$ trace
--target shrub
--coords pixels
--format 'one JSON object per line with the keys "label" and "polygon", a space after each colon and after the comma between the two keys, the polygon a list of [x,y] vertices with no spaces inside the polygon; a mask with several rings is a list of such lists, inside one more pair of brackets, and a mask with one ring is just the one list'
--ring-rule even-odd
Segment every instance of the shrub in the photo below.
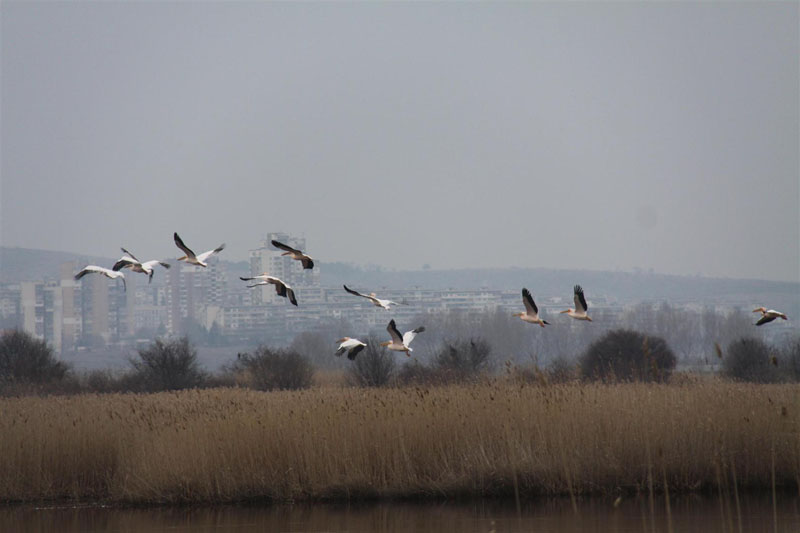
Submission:
{"label": "shrub", "polygon": [[233,368],[235,372],[244,372],[246,376],[246,381],[248,385],[259,390],[291,390],[302,389],[310,387],[313,381],[314,370],[308,359],[294,350],[280,349],[272,349],[262,345],[252,354],[245,353],[240,355]]}
{"label": "shrub", "polygon": [[371,339],[367,341],[367,347],[362,352],[358,354],[348,370],[348,382],[353,385],[369,387],[379,387],[388,385],[395,375],[396,365],[394,354],[390,352]]}
{"label": "shrub", "polygon": [[0,338],[0,386],[11,384],[44,384],[63,380],[67,373],[69,368],[66,364],[56,359],[51,348],[44,341],[36,339],[28,333],[20,330],[13,330],[4,334]]}
{"label": "shrub", "polygon": [[402,366],[397,375],[397,382],[402,385],[422,385],[431,386],[470,381],[475,381],[482,375],[491,370],[491,347],[487,342],[481,339],[471,339],[466,341],[444,342],[439,349],[430,365],[424,365],[416,359],[409,363]]}
{"label": "shrub", "polygon": [[419,386],[424,385],[428,386],[439,385],[445,383],[445,378],[438,369],[421,363],[416,359],[413,360],[401,366],[396,375],[396,380],[399,385],[406,386],[416,385]]}
{"label": "shrub", "polygon": [[781,351],[781,354],[778,363],[779,368],[784,375],[791,381],[796,382],[800,381],[800,337],[796,337],[788,342]]}
{"label": "shrub", "polygon": [[481,339],[469,339],[471,340],[444,343],[434,360],[435,367],[445,375],[449,375],[452,381],[461,381],[470,379],[490,369],[491,348],[487,342]]}
{"label": "shrub", "polygon": [[574,361],[564,356],[560,356],[551,361],[546,370],[546,376],[549,382],[554,383],[565,383],[577,380],[579,377],[578,367]]}
{"label": "shrub", "polygon": [[772,363],[774,355],[767,344],[756,338],[745,337],[731,342],[723,354],[723,375],[736,380],[760,383],[772,383],[780,380],[778,368]]}
{"label": "shrub", "polygon": [[149,391],[178,390],[202,386],[206,378],[206,374],[199,367],[196,351],[191,345],[187,337],[176,340],[166,341],[158,339],[147,348],[138,351],[138,359],[132,358],[129,361],[134,371],[132,378],[136,381],[129,388]]}
{"label": "shrub", "polygon": [[610,331],[589,346],[580,363],[581,375],[587,379],[634,381],[667,381],[676,364],[676,357],[661,337],[647,336],[635,331],[623,329]]}

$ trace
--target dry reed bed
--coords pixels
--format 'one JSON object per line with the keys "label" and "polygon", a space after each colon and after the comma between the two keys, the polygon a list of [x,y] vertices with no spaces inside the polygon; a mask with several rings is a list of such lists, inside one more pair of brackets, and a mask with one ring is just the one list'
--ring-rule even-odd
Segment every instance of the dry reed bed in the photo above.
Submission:
{"label": "dry reed bed", "polygon": [[787,385],[749,385],[718,382],[677,385],[646,385],[640,384],[535,386],[498,383],[425,389],[316,389],[308,391],[264,393],[239,389],[219,389],[145,395],[117,395],[0,399],[0,501],[24,501],[53,499],[102,500],[137,503],[377,497],[513,494],[515,485],[522,494],[577,494],[640,490],[663,490],[665,481],[671,492],[727,487],[770,489],[774,471],[777,484],[794,486],[800,476],[800,387]]}

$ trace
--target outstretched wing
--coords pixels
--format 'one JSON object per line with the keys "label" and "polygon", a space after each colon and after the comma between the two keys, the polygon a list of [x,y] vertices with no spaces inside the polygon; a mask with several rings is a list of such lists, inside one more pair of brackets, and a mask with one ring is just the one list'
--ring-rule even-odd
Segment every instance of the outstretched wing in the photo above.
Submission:
{"label": "outstretched wing", "polygon": [[177,247],[182,250],[187,257],[196,257],[193,251],[187,247],[177,233],[178,232],[174,232],[174,241]]}
{"label": "outstretched wing", "polygon": [[538,314],[538,308],[535,303],[530,292],[527,288],[522,288],[522,296],[525,307],[528,314],[534,315]]}
{"label": "outstretched wing", "polygon": [[359,343],[349,350],[348,357],[349,360],[355,360],[356,356],[367,346],[363,343]]}
{"label": "outstretched wing", "polygon": [[135,261],[140,262],[137,257],[123,247],[121,247],[121,251],[125,254],[126,254]]}
{"label": "outstretched wing", "polygon": [[755,325],[759,326],[772,321],[776,319],[778,317],[774,316],[771,316],[765,315],[760,319],[759,319]]}
{"label": "outstretched wing", "polygon": [[220,245],[220,246],[213,250],[207,251],[196,257],[200,261],[204,261],[212,255],[220,252],[225,248],[225,244],[224,243]]}
{"label": "outstretched wing", "polygon": [[267,282],[275,285],[276,291],[277,294],[282,297],[287,297],[287,286],[280,280],[276,278],[267,278]]}
{"label": "outstretched wing", "polygon": [[293,248],[287,245],[276,240],[271,240],[271,244],[277,248],[281,249],[288,252],[295,253],[302,253],[301,251]]}
{"label": "outstretched wing", "polygon": [[140,264],[137,260],[129,260],[132,258],[127,257],[123,257],[117,261],[112,267],[112,271],[118,271],[124,268],[129,268],[135,265]]}
{"label": "outstretched wing", "polygon": [[156,266],[156,265],[160,265],[165,268],[168,269],[172,266],[171,265],[167,263],[156,260],[152,260],[144,263],[141,263],[142,267],[146,269],[150,269]]}
{"label": "outstretched wing", "polygon": [[289,288],[285,288],[285,291],[286,295],[291,303],[295,306],[299,305],[298,304],[293,289]]}
{"label": "outstretched wing", "polygon": [[112,266],[112,271],[118,271],[124,268],[129,268],[141,264],[139,260],[132,254],[124,248],[121,249],[124,255]]}
{"label": "outstretched wing", "polygon": [[92,273],[98,273],[112,279],[120,278],[123,283],[123,287],[125,291],[127,290],[125,278],[123,273],[114,271],[106,268],[93,265],[87,265],[73,277],[75,280],[79,280],[86,275]]}
{"label": "outstretched wing", "polygon": [[411,343],[418,333],[424,332],[426,327],[422,326],[407,332],[403,336],[403,343],[407,346]]}
{"label": "outstretched wing", "polygon": [[388,333],[389,333],[393,343],[399,344],[403,344],[403,337],[397,329],[396,324],[393,318],[388,325],[387,328]]}
{"label": "outstretched wing", "polygon": [[345,285],[343,285],[344,289],[349,293],[358,296],[368,299],[372,301],[373,301],[373,297],[360,293],[349,288]]}
{"label": "outstretched wing", "polygon": [[305,256],[301,259],[301,263],[304,269],[313,269],[314,265],[313,261],[310,257],[306,256]]}
{"label": "outstretched wing", "polygon": [[575,310],[577,312],[584,312],[584,313],[588,310],[588,306],[586,302],[583,289],[580,285],[575,285],[574,290],[574,302],[576,307]]}
{"label": "outstretched wing", "polygon": [[74,280],[79,280],[87,274],[94,273],[98,273],[106,276],[112,279],[123,275],[115,272],[106,268],[94,265],[88,265],[79,272],[74,276]]}

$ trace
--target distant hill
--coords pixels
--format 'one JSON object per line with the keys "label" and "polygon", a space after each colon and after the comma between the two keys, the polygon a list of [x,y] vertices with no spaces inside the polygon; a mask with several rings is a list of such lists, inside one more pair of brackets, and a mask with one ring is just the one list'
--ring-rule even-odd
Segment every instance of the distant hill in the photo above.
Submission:
{"label": "distant hill", "polygon": [[336,285],[342,283],[379,288],[403,288],[504,289],[513,289],[529,286],[546,297],[563,294],[564,288],[569,292],[575,283],[583,284],[586,288],[593,287],[622,298],[660,299],[671,298],[696,300],[701,299],[725,299],[727,295],[766,292],[770,293],[800,291],[800,283],[759,280],[666,275],[666,274],[530,268],[463,269],[443,270],[396,271],[377,268],[366,268],[340,263],[323,263],[321,267],[321,281],[323,285]]}
{"label": "distant hill", "polygon": [[89,264],[95,264],[110,268],[117,258],[105,258],[84,255],[67,252],[41,250],[13,247],[0,247],[0,283],[8,283],[24,281],[32,281],[57,279],[60,265],[65,262],[74,261],[82,265]]}

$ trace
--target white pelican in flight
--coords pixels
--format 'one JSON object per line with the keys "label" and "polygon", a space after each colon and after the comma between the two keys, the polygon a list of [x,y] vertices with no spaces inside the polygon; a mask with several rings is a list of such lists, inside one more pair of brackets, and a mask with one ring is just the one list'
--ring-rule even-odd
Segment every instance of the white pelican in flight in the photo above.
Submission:
{"label": "white pelican in flight", "polygon": [[574,319],[581,320],[592,321],[592,320],[587,313],[588,308],[582,287],[579,285],[574,285],[574,297],[575,309],[569,309],[561,312],[561,314],[566,314]]}
{"label": "white pelican in flight", "polygon": [[298,305],[293,288],[278,278],[265,274],[252,277],[240,277],[241,280],[245,281],[258,280],[257,282],[251,285],[247,285],[248,288],[271,284],[275,285],[277,294],[282,297],[287,297],[292,304],[296,306]]}
{"label": "white pelican in flight", "polygon": [[74,280],[79,280],[87,274],[95,273],[100,274],[112,279],[116,279],[118,278],[122,280],[124,289],[126,292],[126,284],[123,272],[114,271],[103,267],[92,265],[88,265],[74,276]]}
{"label": "white pelican in flight", "polygon": [[394,319],[392,319],[386,328],[393,340],[381,343],[381,346],[387,347],[387,349],[394,351],[405,352],[409,358],[412,351],[413,351],[409,346],[417,334],[425,331],[425,327],[422,326],[410,331],[405,332],[402,336],[396,327]]}
{"label": "white pelican in flight", "polygon": [[335,355],[340,357],[342,355],[346,352],[349,360],[354,360],[359,352],[366,348],[366,344],[358,339],[347,337],[345,337],[335,342],[340,343]]}
{"label": "white pelican in flight", "polygon": [[308,255],[276,240],[271,240],[272,245],[285,251],[282,255],[289,255],[292,259],[300,261],[304,269],[313,269],[314,263],[312,258]]}
{"label": "white pelican in flight", "polygon": [[151,283],[154,273],[154,268],[157,264],[167,269],[169,269],[171,265],[167,263],[156,260],[153,260],[142,263],[130,252],[124,248],[120,248],[124,254],[113,266],[112,271],[119,271],[125,268],[130,268],[133,272],[143,273],[148,275],[148,283]]}
{"label": "white pelican in flight", "polygon": [[391,305],[406,305],[386,299],[381,299],[377,298],[374,292],[368,295],[360,293],[349,288],[345,285],[343,285],[344,288],[348,293],[365,298],[371,301],[375,306],[380,307],[388,311]]}
{"label": "white pelican in flight", "polygon": [[771,322],[777,318],[781,318],[784,320],[788,320],[788,318],[785,314],[778,311],[772,309],[768,310],[764,307],[760,307],[752,311],[754,312],[760,312],[762,316],[755,325],[759,326]]}
{"label": "white pelican in flight", "polygon": [[190,249],[186,246],[176,232],[174,234],[174,242],[186,255],[177,259],[180,261],[184,261],[190,264],[205,267],[207,267],[206,259],[207,259],[212,255],[220,252],[224,249],[225,245],[224,243],[215,249],[197,255]]}
{"label": "white pelican in flight", "polygon": [[539,317],[538,308],[535,303],[530,292],[527,288],[522,288],[522,297],[526,312],[522,313],[515,313],[511,316],[519,317],[523,321],[535,324],[539,324],[542,328],[546,325],[550,325],[549,323]]}

